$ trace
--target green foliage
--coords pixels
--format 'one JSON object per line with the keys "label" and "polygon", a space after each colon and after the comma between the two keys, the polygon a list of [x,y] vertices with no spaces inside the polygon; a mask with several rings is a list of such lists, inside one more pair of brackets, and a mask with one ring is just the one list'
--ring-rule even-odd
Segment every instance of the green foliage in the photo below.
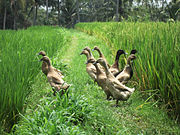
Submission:
{"label": "green foliage", "polygon": [[11,128],[9,127],[17,121],[18,117],[17,117],[19,112],[21,113],[25,110],[24,106],[25,100],[31,91],[31,86],[34,82],[34,79],[40,71],[40,66],[39,59],[36,54],[41,50],[46,51],[49,57],[52,57],[60,47],[64,45],[65,41],[62,33],[62,29],[59,29],[51,27],[32,27],[27,30],[15,31],[1,31],[0,34],[0,65],[1,63],[0,70],[1,77],[0,82],[0,88],[1,86],[0,93],[1,93],[0,98],[0,116],[1,126],[5,126]]}
{"label": "green foliage", "polygon": [[15,134],[21,135],[28,134],[82,134],[84,133],[81,128],[83,128],[79,125],[83,124],[82,125],[89,119],[91,111],[92,111],[91,108],[87,102],[87,100],[85,97],[76,95],[71,95],[67,96],[66,94],[62,96],[64,97],[60,97],[60,95],[55,96],[57,97],[51,97],[53,96],[43,98],[40,102],[40,103],[36,109],[36,112],[30,116],[25,116],[24,119],[23,125],[18,124],[16,128],[17,132]]}
{"label": "green foliage", "polygon": [[131,49],[138,49],[137,59],[134,65],[135,71],[136,80],[141,87],[140,89],[144,91],[147,90],[155,90],[151,93],[157,92],[160,93],[154,97],[159,101],[163,102],[169,112],[173,112],[174,116],[178,116],[180,111],[180,86],[179,84],[180,80],[179,75],[180,77],[180,63],[179,65],[180,57],[180,42],[179,38],[180,32],[180,22],[174,23],[138,23],[140,22],[134,23],[129,23],[125,22],[121,23],[112,23],[80,23],[76,25],[76,29],[86,32],[89,34],[94,35],[104,40],[107,44],[113,48],[113,54],[115,55],[117,49],[123,49],[126,51],[130,52]]}
{"label": "green foliage", "polygon": [[[145,102],[142,98],[143,94],[139,89],[139,84],[130,84],[131,88],[135,86],[137,90],[132,95],[128,101],[124,103],[120,102],[120,107],[111,107],[115,104],[114,100],[109,101],[105,100],[105,95],[102,90],[91,79],[86,72],[86,65],[84,64],[86,60],[85,56],[79,56],[80,53],[85,46],[92,48],[96,45],[100,47],[103,53],[106,57],[109,63],[113,64],[115,55],[112,55],[110,47],[106,45],[101,41],[92,36],[89,36],[83,33],[72,30],[64,31],[64,38],[69,40],[72,42],[66,42],[58,51],[56,56],[54,56],[52,60],[55,65],[61,65],[61,62],[66,65],[67,74],[64,79],[65,80],[73,85],[69,89],[68,97],[65,95],[62,97],[57,96],[53,98],[52,93],[45,93],[51,90],[49,84],[44,80],[48,79],[42,74],[35,78],[36,82],[32,85],[34,95],[29,99],[28,108],[26,114],[21,117],[21,121],[14,127],[15,131],[15,134],[86,134],[95,134],[99,135],[103,134],[107,135],[126,134],[130,135],[139,134],[179,134],[179,127],[175,122],[170,120],[164,112],[155,107],[156,103],[149,97]],[[93,55],[97,58],[98,54],[93,51]],[[40,99],[38,95],[42,95]]]}

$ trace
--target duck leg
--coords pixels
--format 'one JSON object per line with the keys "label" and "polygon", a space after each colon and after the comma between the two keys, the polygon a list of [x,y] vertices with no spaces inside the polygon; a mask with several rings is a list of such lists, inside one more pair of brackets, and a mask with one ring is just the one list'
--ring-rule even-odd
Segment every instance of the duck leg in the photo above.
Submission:
{"label": "duck leg", "polygon": [[110,100],[110,95],[107,95],[107,100]]}
{"label": "duck leg", "polygon": [[116,100],[116,105],[114,106],[118,107],[118,101],[120,100]]}
{"label": "duck leg", "polygon": [[54,93],[53,94],[55,97],[56,95],[56,91],[54,87],[52,89]]}

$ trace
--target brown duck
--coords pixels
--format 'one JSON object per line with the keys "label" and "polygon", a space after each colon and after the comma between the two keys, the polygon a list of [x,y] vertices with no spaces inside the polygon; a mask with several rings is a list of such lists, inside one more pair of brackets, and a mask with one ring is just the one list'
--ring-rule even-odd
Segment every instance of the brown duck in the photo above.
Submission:
{"label": "brown duck", "polygon": [[[88,63],[88,61],[86,64],[86,71],[91,78],[95,81],[96,81],[96,69],[92,63]],[[87,50],[83,50],[80,54],[81,55],[85,55],[87,57],[87,61],[89,60],[91,60],[95,61],[95,59],[94,58],[90,56],[90,54]]]}
{"label": "brown duck", "polygon": [[112,96],[112,95],[108,88],[106,84],[106,79],[107,79],[106,75],[104,71],[103,72],[101,68],[100,68],[98,63],[96,63],[96,61],[92,59],[90,59],[86,62],[89,63],[93,63],[93,64],[96,68],[97,73],[96,71],[96,76],[97,80],[96,78],[97,83],[104,91],[107,96],[107,100],[109,100],[110,96]]}
{"label": "brown duck", "polygon": [[132,67],[131,62],[132,61],[136,59],[136,56],[133,54],[132,54],[128,57],[127,62],[127,63],[122,72],[116,76],[116,79],[118,79],[120,83],[121,82],[123,84],[125,84],[131,79],[133,75],[133,71]]}
{"label": "brown duck", "polygon": [[124,50],[118,50],[116,54],[115,62],[114,63],[109,69],[112,74],[116,77],[120,72],[119,65],[119,59],[122,54],[126,55],[127,53],[126,54]]}
{"label": "brown duck", "polygon": [[128,100],[131,95],[135,90],[134,88],[130,88],[124,85],[117,80],[109,70],[107,65],[105,61],[103,60],[105,59],[99,58],[96,62],[96,63],[100,63],[105,69],[106,77],[107,77],[106,84],[109,89],[109,90],[113,96],[114,99],[116,99],[116,106],[118,106],[118,101],[120,100],[124,101]]}
{"label": "brown duck", "polygon": [[50,59],[46,56],[42,56],[44,57],[39,61],[42,61],[46,63],[47,63],[48,67],[47,77],[48,81],[52,88],[54,92],[54,96],[56,93],[57,92],[61,92],[61,96],[62,95],[65,93],[63,92],[68,90],[67,89],[71,86],[65,82],[64,81],[61,76],[57,73],[51,65]]}
{"label": "brown duck", "polygon": [[[48,67],[47,63],[43,61],[42,64],[42,71],[47,77]],[[61,71],[53,67],[53,69],[63,78],[65,76],[63,76]],[[41,51],[37,54],[39,55],[46,56],[46,55],[45,51]]]}

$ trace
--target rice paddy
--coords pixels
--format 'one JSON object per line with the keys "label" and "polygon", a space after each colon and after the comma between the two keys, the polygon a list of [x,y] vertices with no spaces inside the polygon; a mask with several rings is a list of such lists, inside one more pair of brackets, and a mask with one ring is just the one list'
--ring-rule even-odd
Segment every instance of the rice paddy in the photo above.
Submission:
{"label": "rice paddy", "polygon": [[167,110],[170,113],[175,117],[173,118],[178,118],[180,110],[180,49],[180,37],[179,39],[180,31],[180,22],[175,23],[151,22],[142,23],[136,22],[132,23],[126,22],[115,23],[115,22],[99,23],[80,23],[76,25],[76,29],[83,31],[91,35],[95,35],[97,37],[103,39],[106,43],[108,45],[112,48],[114,55],[117,49],[122,49],[126,50],[137,49],[138,51],[138,56],[137,60],[134,64],[134,67],[136,67],[136,78],[138,81],[139,86],[140,84],[140,89],[155,99],[156,99],[158,103],[164,102],[160,105],[163,105]]}
{"label": "rice paddy", "polygon": [[0,99],[0,117],[1,125],[7,124],[8,125],[13,125],[17,120],[17,116],[19,112],[22,113],[25,109],[25,100],[31,91],[31,87],[34,82],[34,79],[40,71],[40,63],[37,57],[37,53],[42,49],[46,51],[50,57],[56,54],[57,49],[64,45],[65,40],[62,34],[62,29],[53,28],[49,27],[34,27],[27,30],[11,31],[13,30],[4,31],[0,31],[0,70],[1,77],[0,82],[0,94],[1,92]]}
{"label": "rice paddy", "polygon": [[[160,103],[167,110],[178,116],[180,91],[179,86],[180,79],[179,64],[180,58],[178,54],[180,54],[179,23],[166,24],[164,23],[80,23],[76,25],[76,29],[89,33],[100,38],[98,39],[75,30],[69,30],[56,27],[46,27],[42,26],[32,27],[26,30],[12,31],[0,31],[0,72],[1,76],[0,83],[1,92],[0,99],[0,127],[8,132],[13,125],[14,134],[108,134],[162,134],[166,133],[178,134],[179,130],[176,121],[171,121],[162,108],[160,110],[155,106]],[[123,49],[128,52],[132,49],[138,49],[137,60],[134,62],[135,72],[132,83],[137,89],[130,99],[125,103],[120,103],[121,107],[115,108],[111,106],[115,101],[105,101],[105,96],[101,89],[94,84],[88,76],[85,70],[85,58],[79,55],[85,45],[90,47],[99,46],[111,64],[114,60],[117,49]],[[65,80],[73,86],[70,88],[69,99],[66,95],[62,97],[52,95],[50,86],[48,84],[47,79],[41,72],[41,64],[36,54],[43,49],[51,59],[53,66],[57,67],[66,74]],[[125,65],[125,59],[120,60],[121,65]],[[93,55],[97,58],[97,54]]]}

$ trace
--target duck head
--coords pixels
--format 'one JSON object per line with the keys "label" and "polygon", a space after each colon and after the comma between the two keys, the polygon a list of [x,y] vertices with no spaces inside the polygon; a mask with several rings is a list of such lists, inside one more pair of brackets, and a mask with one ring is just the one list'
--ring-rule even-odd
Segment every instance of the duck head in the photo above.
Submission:
{"label": "duck head", "polygon": [[92,51],[96,50],[100,50],[96,45],[92,50]]}
{"label": "duck head", "polygon": [[124,54],[126,58],[127,53],[123,50],[119,49],[116,54],[116,56],[115,60],[119,61],[119,59],[120,55]]}
{"label": "duck head", "polygon": [[84,50],[79,54],[81,55],[85,54],[83,55],[89,55],[89,52],[86,50]]}
{"label": "duck head", "polygon": [[87,50],[89,52],[89,56],[93,58],[94,58],[94,57],[91,52],[91,50],[88,46],[86,47],[82,50]]}
{"label": "duck head", "polygon": [[105,61],[103,60],[105,59],[100,58],[98,60],[97,58],[97,62],[96,60],[93,64],[97,64],[98,63],[102,65],[103,67],[107,67],[107,65]]}
{"label": "duck head", "polygon": [[130,54],[136,54],[138,52],[136,51],[138,50],[134,49],[132,50],[131,50]]}
{"label": "duck head", "polygon": [[42,56],[44,57],[40,59],[40,61],[44,61],[45,62],[49,65],[50,65],[50,61],[49,57],[45,56]]}
{"label": "duck head", "polygon": [[89,53],[91,49],[87,46],[82,50],[87,50]]}
{"label": "duck head", "polygon": [[124,54],[127,55],[129,53],[127,53],[123,50],[119,49],[117,52],[118,55]]}
{"label": "duck head", "polygon": [[46,55],[45,51],[41,51],[37,54],[39,55],[46,56]]}
{"label": "duck head", "polygon": [[128,58],[127,62],[129,65],[131,61],[132,63],[134,59],[135,61],[136,57],[134,54],[131,54]]}

